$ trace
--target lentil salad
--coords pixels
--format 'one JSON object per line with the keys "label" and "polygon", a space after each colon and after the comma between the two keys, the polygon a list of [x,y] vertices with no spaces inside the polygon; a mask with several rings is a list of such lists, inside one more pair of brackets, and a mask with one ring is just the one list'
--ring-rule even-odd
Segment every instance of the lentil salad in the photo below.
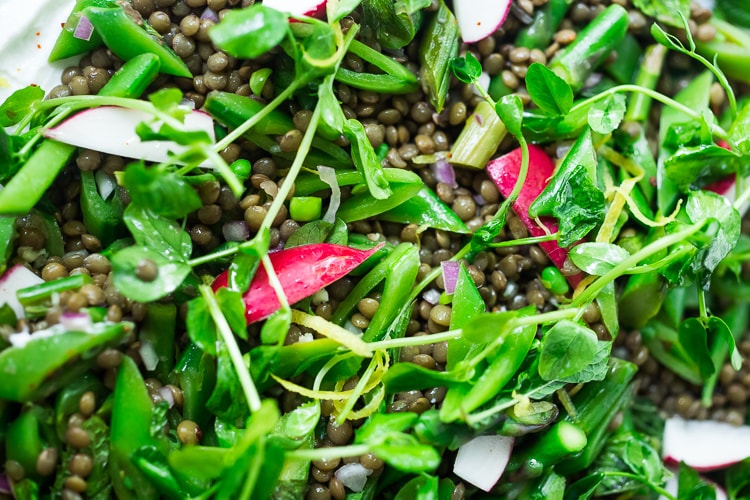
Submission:
{"label": "lentil salad", "polygon": [[[707,55],[701,67],[692,44],[721,43],[710,10],[680,4],[693,37],[680,34],[681,20],[648,3],[608,2],[514,2],[509,17],[496,33],[472,45],[461,45],[449,6],[436,2],[329,2],[328,22],[299,18],[295,24],[274,10],[228,1],[136,1],[121,5],[79,1],[76,6],[105,44],[83,48],[82,57],[46,95],[26,88],[3,106],[5,123],[28,135],[8,135],[0,205],[8,238],[5,267],[24,265],[45,281],[18,290],[23,319],[3,308],[2,408],[5,475],[16,497],[194,496],[324,498],[437,495],[454,498],[481,496],[475,486],[450,472],[458,448],[478,435],[505,435],[515,440],[511,461],[493,494],[504,497],[591,493],[662,492],[668,473],[658,460],[659,416],[671,414],[746,423],[747,378],[736,359],[747,352],[744,235],[736,208],[703,188],[734,173],[741,208],[747,112],[742,75],[725,66],[732,88]],[[73,111],[103,106],[144,109],[172,128],[153,126],[140,136],[190,146],[186,154],[154,165],[44,139],[39,124],[51,130]],[[625,26],[600,61],[600,71],[577,75],[553,70],[562,58],[589,59],[575,40],[608,18],[610,30]],[[131,19],[145,20],[162,39],[157,51],[150,34],[142,54],[123,53],[106,35],[139,28]],[[207,111],[216,122],[216,141],[180,128],[182,104]],[[559,161],[554,175],[519,212],[527,192],[523,182],[549,158]],[[50,174],[14,193],[13,179],[25,179],[38,154]],[[623,436],[636,442],[650,469],[621,461]],[[577,447],[554,434],[567,421],[589,441]],[[583,240],[557,268],[548,249]],[[557,25],[541,35],[531,27],[543,25],[565,3]],[[39,359],[46,337],[60,341],[60,351]],[[243,15],[262,22],[259,32],[241,30]],[[581,197],[564,197],[556,187],[570,184]],[[606,404],[591,395],[604,387],[612,399]],[[21,361],[28,362],[28,379],[15,371]],[[741,488],[735,474],[725,474],[730,487]],[[653,19],[682,40],[650,26]],[[673,50],[645,49],[656,40]],[[708,143],[724,139],[727,154]],[[208,157],[214,169],[196,169]]]}

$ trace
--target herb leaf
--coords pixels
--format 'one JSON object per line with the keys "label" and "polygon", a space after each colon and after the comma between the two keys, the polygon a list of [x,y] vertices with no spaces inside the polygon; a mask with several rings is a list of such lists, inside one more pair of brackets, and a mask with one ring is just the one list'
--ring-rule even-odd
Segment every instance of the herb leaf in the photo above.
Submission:
{"label": "herb leaf", "polygon": [[262,55],[280,43],[288,33],[288,20],[286,15],[274,9],[257,4],[240,10],[231,10],[223,17],[222,21],[210,30],[211,41],[218,47],[234,57],[246,59],[252,59]]}
{"label": "herb leaf", "polygon": [[496,104],[495,109],[500,118],[503,122],[508,132],[516,137],[520,136],[522,132],[523,109],[523,105],[519,96],[515,94],[509,94],[502,97]]}
{"label": "herb leaf", "polygon": [[31,85],[15,91],[0,105],[0,126],[7,127],[17,124],[32,112],[33,105],[44,98],[44,91],[38,86]]}
{"label": "herb leaf", "polygon": [[126,224],[137,244],[148,248],[152,251],[163,255],[163,259],[174,261],[184,261],[190,257],[192,250],[192,244],[189,234],[184,231],[175,222],[155,214],[149,209],[142,208],[131,204],[126,209],[123,217]]}
{"label": "herb leaf", "polygon": [[477,82],[482,72],[482,68],[481,64],[471,52],[467,52],[464,57],[458,57],[451,59],[450,63],[451,69],[456,78],[463,83],[470,84]]}
{"label": "herb leaf", "polygon": [[[145,246],[132,246],[121,250],[114,254],[111,259],[114,283],[118,291],[127,297],[136,300],[146,302],[160,299],[177,288],[191,272],[192,268],[183,261],[171,260],[162,253]],[[158,269],[158,274],[153,280],[147,281],[137,278],[137,271],[143,260],[151,260]]]}
{"label": "herb leaf", "polygon": [[148,207],[154,213],[172,219],[180,218],[202,207],[202,201],[191,185],[175,173],[154,168],[147,168],[142,160],[129,165],[124,174],[123,184],[127,188],[133,204],[142,207]]}
{"label": "herb leaf", "polygon": [[526,83],[528,92],[531,99],[542,111],[555,115],[563,115],[567,113],[572,106],[574,97],[573,92],[569,85],[561,78],[541,63],[534,63],[529,66],[526,76]]}
{"label": "herb leaf", "polygon": [[[710,218],[716,219],[719,223],[718,229],[702,259],[703,265],[710,275],[718,265],[731,251],[739,239],[741,226],[741,219],[737,211],[726,198],[715,193],[702,190],[691,192],[686,205],[686,211],[692,222],[704,221]],[[704,285],[707,285],[707,277],[703,278]]]}
{"label": "herb leaf", "polygon": [[588,115],[588,123],[592,130],[601,134],[609,134],[618,128],[623,118],[626,111],[626,97],[622,94],[614,94],[602,100],[596,101],[589,110]]}
{"label": "herb leaf", "polygon": [[540,376],[546,381],[565,379],[585,369],[596,357],[598,350],[596,334],[590,329],[569,320],[561,320],[548,330],[542,339],[540,350],[538,370]]}
{"label": "herb leaf", "polygon": [[630,256],[627,250],[617,245],[608,243],[590,243],[586,242],[575,246],[570,250],[569,255],[574,264],[583,271],[589,274],[600,276],[604,274]]}

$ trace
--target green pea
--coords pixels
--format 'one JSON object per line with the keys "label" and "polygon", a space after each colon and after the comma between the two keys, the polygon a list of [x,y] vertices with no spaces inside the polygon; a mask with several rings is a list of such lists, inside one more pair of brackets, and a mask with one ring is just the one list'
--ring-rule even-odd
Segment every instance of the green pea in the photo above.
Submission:
{"label": "green pea", "polygon": [[315,220],[320,218],[322,207],[322,199],[318,197],[306,196],[304,197],[293,197],[290,202],[290,215],[292,219],[303,222]]}
{"label": "green pea", "polygon": [[546,288],[556,295],[561,295],[567,293],[569,289],[569,286],[566,279],[556,267],[550,266],[542,270],[541,277],[542,282]]}

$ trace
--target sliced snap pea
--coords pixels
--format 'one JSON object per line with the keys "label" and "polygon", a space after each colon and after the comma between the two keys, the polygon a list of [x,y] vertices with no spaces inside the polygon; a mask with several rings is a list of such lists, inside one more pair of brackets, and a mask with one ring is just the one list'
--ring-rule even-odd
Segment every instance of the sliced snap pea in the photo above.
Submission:
{"label": "sliced snap pea", "polygon": [[470,232],[464,223],[452,209],[446,204],[427,186],[423,187],[412,197],[394,208],[381,214],[379,218],[383,220],[402,223],[410,223],[462,234],[466,234]]}
{"label": "sliced snap pea", "polygon": [[17,235],[15,227],[16,217],[0,216],[0,275],[4,272],[7,266],[7,262],[13,252],[15,239]]}
{"label": "sliced snap pea", "polygon": [[107,47],[120,58],[127,61],[141,54],[150,53],[157,55],[161,63],[161,71],[166,74],[182,77],[192,78],[192,74],[183,61],[168,47],[164,44],[156,32],[152,29],[147,31],[144,27],[138,24],[122,7],[111,8],[89,7],[83,10],[83,15],[87,17],[101,37]]}
{"label": "sliced snap pea", "polygon": [[442,111],[451,79],[450,62],[458,54],[459,38],[459,31],[457,22],[454,16],[443,1],[439,1],[439,9],[433,13],[429,21],[419,50],[422,86],[430,102],[438,113]]}
{"label": "sliced snap pea", "polygon": [[520,30],[515,42],[517,46],[531,49],[536,48],[542,50],[546,48],[549,44],[572,3],[572,0],[550,0],[547,4],[540,8],[535,10],[533,21]]}
{"label": "sliced snap pea", "polygon": [[60,324],[50,328],[52,334],[47,336],[36,334],[24,346],[12,346],[0,352],[0,376],[4,382],[0,386],[0,398],[16,401],[32,401],[49,395],[78,377],[94,363],[96,354],[106,347],[116,345],[133,327],[132,323],[124,322],[115,324],[103,323],[93,325],[90,332],[66,331]]}
{"label": "sliced snap pea", "polygon": [[82,218],[87,231],[98,238],[103,246],[107,246],[120,237],[125,236],[125,227],[122,218],[124,207],[121,196],[122,187],[117,186],[110,200],[104,200],[100,195],[93,171],[81,171],[81,189],[80,202]]}
{"label": "sliced snap pea", "polygon": [[48,61],[51,62],[86,53],[104,44],[100,35],[96,30],[92,31],[88,40],[74,36],[82,15],[82,11],[89,7],[112,7],[116,5],[114,1],[110,0],[76,0],[75,6],[66,20],[60,33],[48,57]]}
{"label": "sliced snap pea", "polygon": [[54,293],[60,293],[64,291],[77,289],[86,284],[93,283],[91,276],[84,274],[78,274],[70,276],[32,286],[22,289],[17,292],[17,297],[20,303],[25,306],[42,302],[49,299]]}
{"label": "sliced snap pea", "polygon": [[464,127],[453,146],[451,152],[450,162],[457,165],[479,169],[484,169],[490,159],[495,153],[500,143],[507,134],[506,127],[493,107],[487,101],[481,101],[474,112],[467,120]]}

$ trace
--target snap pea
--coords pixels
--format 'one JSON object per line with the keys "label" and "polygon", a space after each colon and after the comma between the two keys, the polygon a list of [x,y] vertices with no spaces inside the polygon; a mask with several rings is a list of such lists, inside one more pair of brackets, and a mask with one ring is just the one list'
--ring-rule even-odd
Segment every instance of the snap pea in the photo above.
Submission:
{"label": "snap pea", "polygon": [[473,114],[469,117],[451,150],[450,162],[457,165],[479,169],[484,169],[507,133],[506,127],[500,119],[492,105],[482,100],[477,106]]}
{"label": "snap pea", "polygon": [[192,74],[183,61],[169,48],[162,41],[160,36],[143,21],[143,26],[139,25],[122,7],[111,8],[89,7],[84,9],[82,15],[86,16],[94,27],[99,33],[105,45],[117,56],[126,61],[145,53],[150,53],[158,56],[161,64],[160,68],[162,73],[182,77],[191,78]]}
{"label": "snap pea", "polygon": [[43,283],[22,289],[17,291],[17,297],[20,303],[25,306],[37,304],[46,300],[50,299],[53,294],[64,292],[64,291],[77,289],[86,284],[93,283],[91,276],[84,274],[79,274],[70,276]]}
{"label": "snap pea", "polygon": [[514,480],[533,478],[539,477],[547,470],[571,457],[582,450],[587,445],[587,435],[578,425],[562,419],[540,434],[539,438],[521,451],[514,454],[506,470]]}
{"label": "snap pea", "polygon": [[615,56],[614,60],[610,61],[609,60],[602,64],[602,69],[619,84],[628,84],[632,82],[640,63],[642,55],[642,50],[638,41],[631,34],[626,34],[614,51]]}
{"label": "snap pea", "polygon": [[390,169],[398,172],[398,180],[389,180],[390,188],[392,192],[388,199],[377,199],[368,191],[355,194],[346,200],[340,205],[337,216],[346,222],[351,222],[364,219],[382,213],[398,206],[417,194],[423,185],[420,177],[412,172],[398,169]]}
{"label": "snap pea", "polygon": [[62,442],[65,438],[65,434],[70,416],[79,412],[81,396],[88,391],[93,392],[98,402],[105,398],[107,391],[99,378],[93,372],[87,372],[77,379],[61,389],[55,396],[55,414],[54,423],[57,436]]}
{"label": "snap pea", "polygon": [[13,460],[19,463],[23,469],[25,477],[35,480],[41,479],[35,466],[40,453],[47,447],[55,447],[57,442],[53,427],[53,412],[47,407],[33,405],[25,409],[8,427],[6,439],[6,455],[8,460]]}
{"label": "snap pea", "polygon": [[569,422],[576,424],[586,434],[587,442],[580,454],[558,464],[555,470],[566,476],[589,466],[600,452],[606,440],[608,434],[607,429],[612,419],[629,400],[632,396],[633,386],[631,382],[637,370],[636,366],[629,362],[614,357],[610,359],[608,372],[603,380],[589,382],[571,399],[577,415],[567,414],[564,418]]}
{"label": "snap pea", "polygon": [[216,363],[213,357],[203,351],[195,344],[191,343],[184,351],[173,372],[172,376],[176,381],[183,392],[183,418],[196,422],[200,427],[204,427],[210,416],[206,404],[216,383]]}
{"label": "snap pea", "polygon": [[4,216],[0,216],[0,274],[4,273],[7,266],[7,263],[14,249],[14,245],[17,235],[15,227],[16,221],[16,217]]}
{"label": "snap pea", "polygon": [[625,36],[629,24],[627,10],[616,4],[612,4],[604,10],[581,31],[577,34],[575,41],[556,54],[549,64],[549,68],[551,69],[568,83],[574,91],[580,90],[591,72],[604,62],[611,52],[619,46]]}
{"label": "snap pea", "polygon": [[451,78],[450,61],[458,54],[459,38],[459,31],[457,22],[454,16],[442,0],[440,0],[437,11],[432,14],[427,26],[419,49],[420,63],[420,78],[422,87],[430,102],[438,113],[442,112]]}
{"label": "snap pea", "polygon": [[5,382],[0,385],[0,398],[16,401],[32,401],[49,395],[78,377],[95,363],[94,356],[107,346],[116,345],[133,327],[132,323],[120,323],[95,324],[90,332],[66,331],[60,324],[50,328],[52,335],[46,336],[37,334],[22,346],[12,346],[0,352],[0,374]]}
{"label": "snap pea", "polygon": [[63,28],[55,42],[55,44],[49,54],[48,61],[51,62],[86,53],[102,45],[103,43],[101,36],[96,30],[92,31],[89,39],[87,40],[74,36],[82,15],[82,11],[89,7],[112,7],[116,5],[114,1],[110,0],[76,0],[75,5],[65,22]]}
{"label": "snap pea", "polygon": [[361,73],[342,67],[337,70],[335,78],[339,82],[355,88],[393,94],[401,94],[413,92],[418,88],[417,77],[405,67],[357,40],[353,40],[349,48],[349,52],[382,69],[385,74]]}
{"label": "snap pea", "polygon": [[139,330],[139,339],[142,343],[147,343],[152,347],[158,359],[156,367],[148,372],[163,381],[175,365],[175,340],[177,309],[174,304],[165,304],[153,303],[148,305],[146,316]]}
{"label": "snap pea", "polygon": [[521,47],[526,47],[530,49],[536,48],[542,50],[546,48],[549,44],[572,3],[572,0],[551,0],[541,8],[535,9],[533,21],[521,29],[515,40],[515,45]]}
{"label": "snap pea", "polygon": [[117,239],[126,235],[122,217],[124,206],[121,195],[122,188],[116,187],[111,199],[105,201],[101,196],[93,172],[89,171],[81,171],[81,187],[80,202],[82,218],[87,231],[98,238],[103,246],[107,246]]}
{"label": "snap pea", "polygon": [[114,491],[119,498],[158,498],[154,486],[143,475],[130,458],[140,447],[153,447],[161,453],[166,453],[168,445],[165,434],[151,435],[152,414],[154,407],[143,379],[135,362],[129,356],[124,356],[118,372],[115,384],[111,422],[109,471]]}
{"label": "snap pea", "polygon": [[[74,146],[50,140],[43,140],[23,166],[5,186],[0,193],[0,214],[22,215],[27,213],[36,205],[64,167],[70,160],[76,150]],[[125,63],[104,87],[100,91],[98,95],[118,97],[137,98],[155,78],[157,74],[153,54],[148,54],[137,57]]]}
{"label": "snap pea", "polygon": [[411,223],[447,231],[463,234],[470,232],[464,223],[449,206],[438,197],[435,192],[426,186],[422,187],[416,194],[399,205],[379,215],[380,220],[396,222],[407,224]]}

